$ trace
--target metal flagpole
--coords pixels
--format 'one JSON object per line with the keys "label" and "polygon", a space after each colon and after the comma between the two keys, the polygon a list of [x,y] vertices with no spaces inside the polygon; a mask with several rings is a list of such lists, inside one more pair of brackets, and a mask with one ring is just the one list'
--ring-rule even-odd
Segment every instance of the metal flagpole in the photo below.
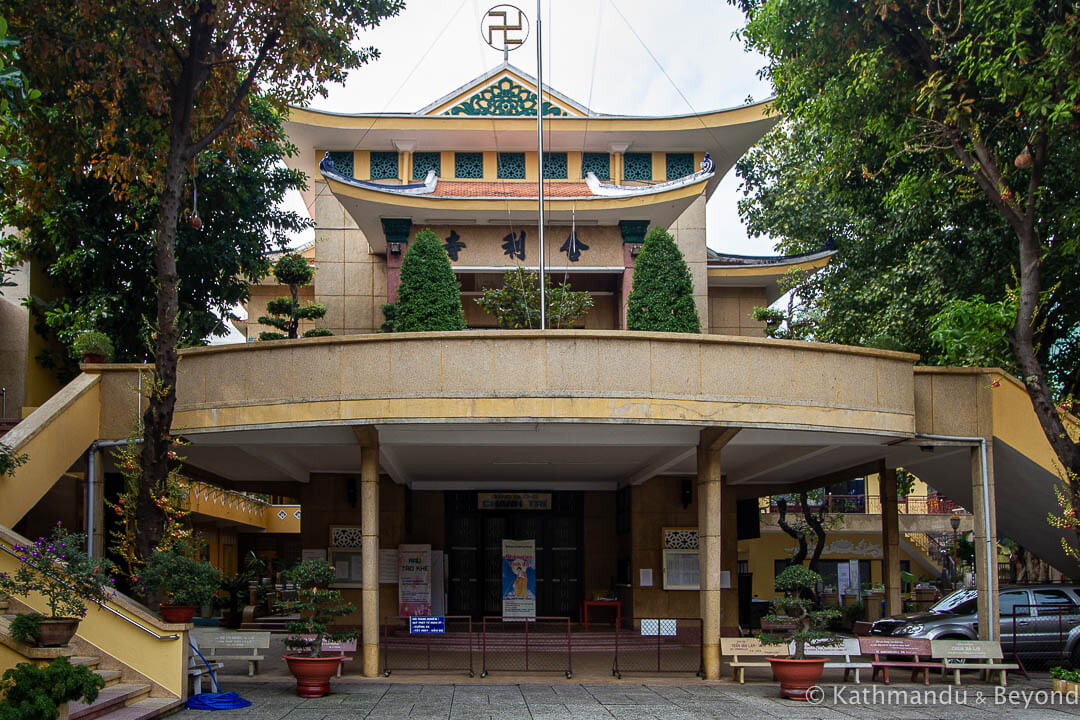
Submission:
{"label": "metal flagpole", "polygon": [[543,185],[544,173],[542,123],[543,109],[542,93],[543,83],[542,56],[541,0],[537,0],[536,30],[537,46],[537,78],[538,82],[537,93],[537,114],[539,213],[538,235],[539,253],[540,311],[540,329],[546,329],[546,299],[545,276],[544,237],[544,190]]}

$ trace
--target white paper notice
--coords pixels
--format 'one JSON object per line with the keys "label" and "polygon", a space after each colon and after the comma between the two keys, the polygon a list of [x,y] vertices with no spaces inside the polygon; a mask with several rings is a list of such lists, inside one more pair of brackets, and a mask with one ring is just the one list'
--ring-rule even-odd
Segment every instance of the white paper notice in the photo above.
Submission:
{"label": "white paper notice", "polygon": [[650,569],[643,568],[639,570],[639,587],[651,587],[653,584],[653,569]]}
{"label": "white paper notice", "polygon": [[731,575],[730,571],[726,570],[721,570],[719,578],[719,587],[722,589],[731,589]]}
{"label": "white paper notice", "polygon": [[378,575],[380,584],[397,584],[398,580],[398,551],[395,547],[390,549],[380,549],[379,554],[379,571]]}

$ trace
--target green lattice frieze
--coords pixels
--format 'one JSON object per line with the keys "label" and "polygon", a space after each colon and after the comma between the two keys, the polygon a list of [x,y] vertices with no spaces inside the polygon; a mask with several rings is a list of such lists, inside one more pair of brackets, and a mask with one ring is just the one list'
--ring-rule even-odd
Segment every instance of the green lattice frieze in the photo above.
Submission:
{"label": "green lattice frieze", "polygon": [[688,176],[694,173],[693,153],[666,153],[666,180],[673,180]]}
{"label": "green lattice frieze", "polygon": [[623,176],[625,180],[648,181],[652,180],[652,157],[651,153],[624,153],[624,163]]}
{"label": "green lattice frieze", "polygon": [[341,175],[349,178],[354,177],[354,155],[352,151],[332,151],[328,153],[330,162],[334,171]]}
{"label": "green lattice frieze", "polygon": [[525,154],[521,152],[499,152],[497,155],[497,175],[498,179],[525,179],[526,175]]}
{"label": "green lattice frieze", "polygon": [[398,178],[398,153],[395,151],[372,151],[370,154],[370,179],[394,179]]}
{"label": "green lattice frieze", "polygon": [[441,176],[441,152],[414,152],[413,159],[412,180],[422,180],[426,178],[427,174],[430,170],[434,170],[437,176]]}
{"label": "green lattice frieze", "polygon": [[[452,115],[496,116],[527,116],[536,114],[537,94],[509,78],[505,77],[474,94],[467,99],[450,108],[445,114]],[[545,100],[542,106],[543,115],[560,116],[568,116],[567,112],[557,105]]]}
{"label": "green lattice frieze", "polygon": [[594,173],[599,180],[606,181],[610,181],[610,156],[608,153],[596,152],[585,152],[582,156],[582,177],[585,178],[588,172]]}
{"label": "green lattice frieze", "polygon": [[544,179],[567,179],[568,175],[568,160],[566,152],[544,152]]}
{"label": "green lattice frieze", "polygon": [[454,177],[459,178],[482,178],[484,169],[483,166],[483,152],[455,152],[455,160]]}

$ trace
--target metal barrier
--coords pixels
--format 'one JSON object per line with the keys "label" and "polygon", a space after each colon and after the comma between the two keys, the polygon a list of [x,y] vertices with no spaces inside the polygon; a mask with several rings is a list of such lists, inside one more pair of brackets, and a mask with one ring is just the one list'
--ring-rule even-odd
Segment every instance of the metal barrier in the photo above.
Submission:
{"label": "metal barrier", "polygon": [[621,679],[623,673],[639,672],[656,673],[693,673],[704,679],[702,640],[703,624],[702,618],[635,618],[627,620],[628,628],[617,627],[615,635],[615,652],[611,674]]}
{"label": "metal barrier", "polygon": [[1080,607],[1071,604],[1043,605],[1014,605],[1011,613],[1001,615],[1001,643],[1003,652],[1007,657],[1011,656],[1025,676],[1029,677],[1025,663],[1040,662],[1063,665],[1072,662],[1074,648],[1070,646],[1070,639],[1075,635],[1074,631],[1080,624]]}
{"label": "metal barrier", "polygon": [[572,642],[571,619],[567,617],[538,617],[527,620],[523,618],[506,618],[502,616],[484,616],[482,620],[481,643],[482,662],[481,679],[491,671],[536,672],[564,672],[567,679],[572,677]]}
{"label": "metal barrier", "polygon": [[409,618],[401,618],[383,625],[381,643],[384,675],[388,677],[394,671],[450,672],[455,671],[466,672],[469,678],[474,677],[473,650],[476,645],[474,635],[472,618],[468,616],[445,616],[445,632],[434,634],[411,634],[409,624]]}

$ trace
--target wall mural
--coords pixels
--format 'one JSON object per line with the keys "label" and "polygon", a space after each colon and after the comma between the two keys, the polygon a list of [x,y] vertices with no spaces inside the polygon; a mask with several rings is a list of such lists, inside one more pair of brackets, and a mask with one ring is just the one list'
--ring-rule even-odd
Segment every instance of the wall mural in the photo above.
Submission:
{"label": "wall mural", "polygon": [[[883,549],[881,545],[861,538],[857,543],[846,539],[838,539],[826,543],[822,553],[822,557],[832,555],[858,557],[877,559],[883,558]],[[788,555],[794,555],[798,548],[795,543],[786,549]]]}
{"label": "wall mural", "polygon": [[[451,108],[443,114],[456,115],[526,116],[536,114],[537,94],[508,77],[504,77]],[[543,115],[565,116],[569,114],[558,106],[548,101],[543,101]]]}

